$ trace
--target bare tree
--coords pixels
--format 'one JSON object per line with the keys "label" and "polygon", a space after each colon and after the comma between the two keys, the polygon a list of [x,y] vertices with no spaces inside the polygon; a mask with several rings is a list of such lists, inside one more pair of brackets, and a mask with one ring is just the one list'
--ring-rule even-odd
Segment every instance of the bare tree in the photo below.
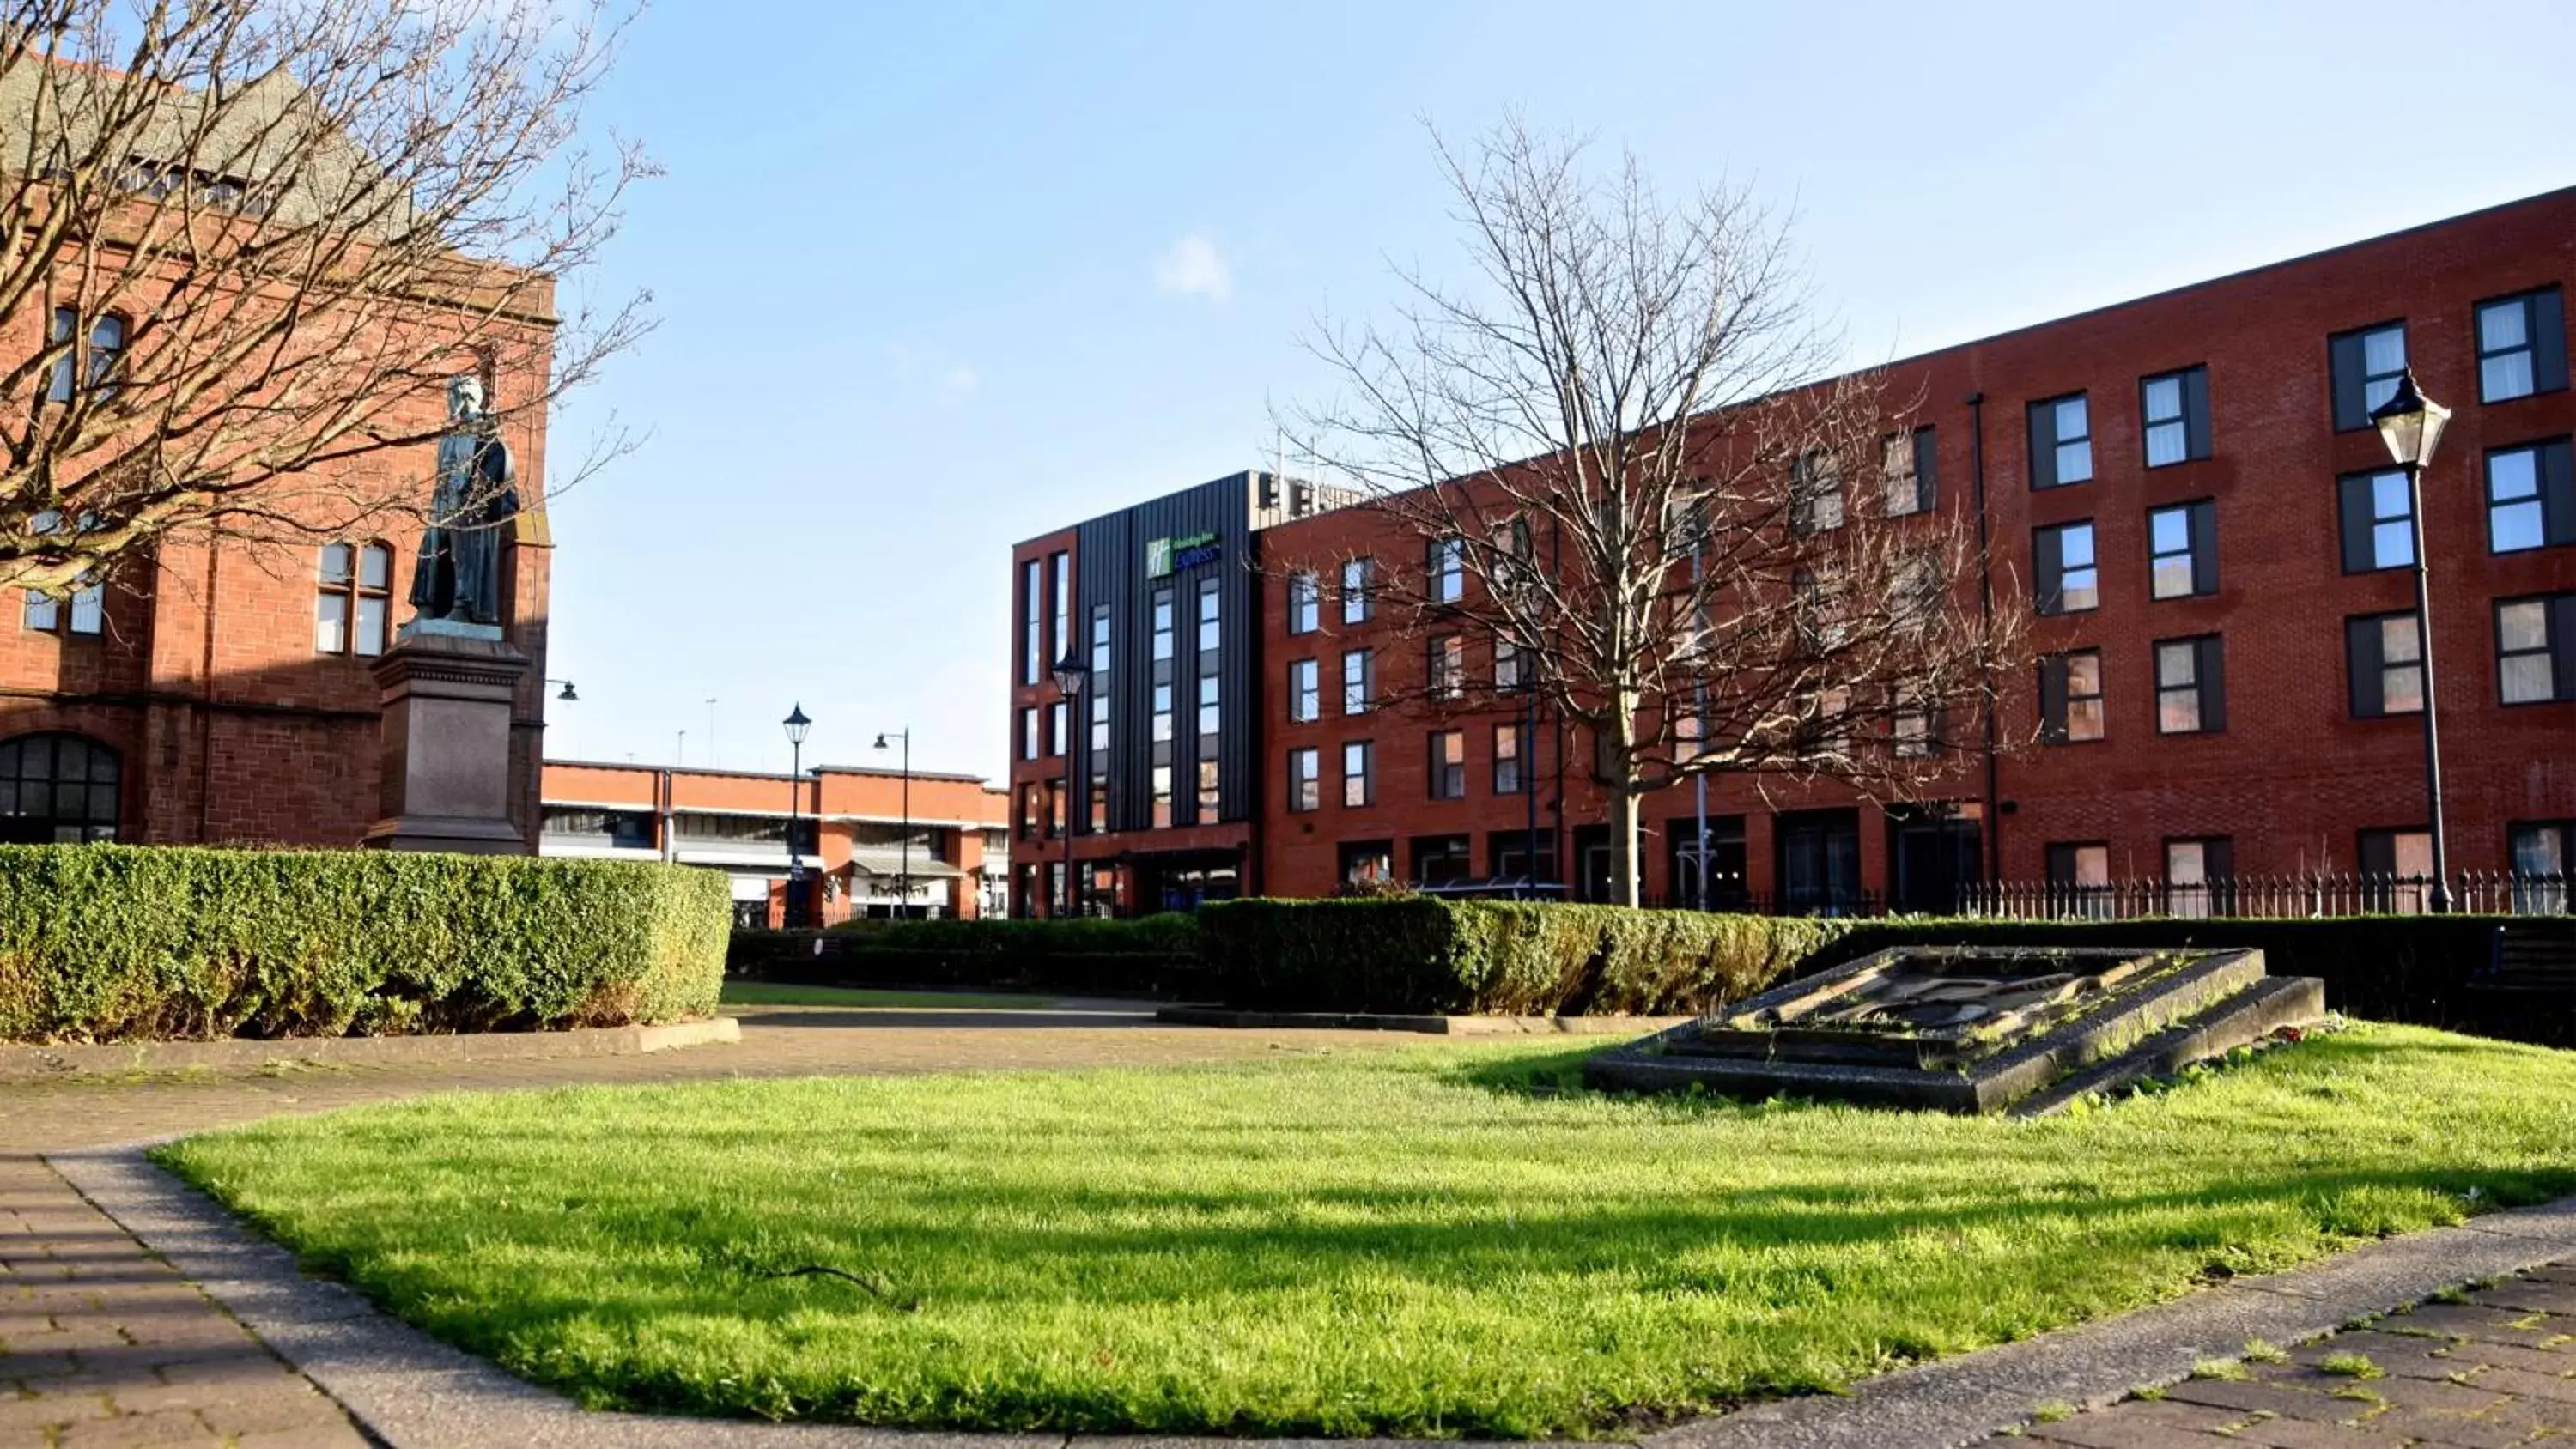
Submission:
{"label": "bare tree", "polygon": [[[1324,330],[1313,348],[1337,373],[1342,397],[1282,420],[1301,448],[1422,549],[1419,557],[1378,564],[1370,588],[1403,631],[1427,641],[1423,684],[1385,696],[1437,714],[1533,703],[1574,723],[1589,742],[1589,775],[1612,799],[1615,896],[1638,901],[1640,801],[1681,781],[1724,773],[1769,783],[1837,780],[1882,797],[1914,794],[1989,743],[1992,681],[2023,658],[2017,611],[1981,608],[1977,541],[1960,510],[1931,506],[1930,478],[1917,471],[1910,409],[1872,372],[1820,380],[1837,353],[1790,259],[1787,229],[1739,190],[1717,189],[1668,208],[1630,159],[1604,180],[1582,171],[1583,147],[1505,124],[1469,158],[1438,147],[1479,282],[1461,291],[1403,272],[1408,299],[1395,326]],[[1492,671],[1461,668],[1466,646],[1494,650]],[[1291,565],[1334,578],[1332,560]]]}
{"label": "bare tree", "polygon": [[[499,422],[535,417],[643,331],[642,296],[558,317],[555,280],[588,264],[615,229],[622,192],[649,167],[630,146],[591,153],[579,141],[580,108],[605,72],[619,22],[599,8],[537,0],[0,0],[0,339],[0,539],[0,586],[58,590],[89,581],[171,532],[209,525],[246,537],[334,536],[393,514],[425,513],[445,380],[468,370],[499,381]],[[583,471],[555,469],[555,492]]]}

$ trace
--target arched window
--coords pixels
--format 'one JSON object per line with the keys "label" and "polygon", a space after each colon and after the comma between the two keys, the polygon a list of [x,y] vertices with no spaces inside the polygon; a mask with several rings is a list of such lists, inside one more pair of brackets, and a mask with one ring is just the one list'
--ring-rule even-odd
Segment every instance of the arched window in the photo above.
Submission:
{"label": "arched window", "polygon": [[76,843],[114,840],[117,836],[120,770],[118,755],[106,745],[72,734],[40,733],[0,741],[0,842],[15,844]]}
{"label": "arched window", "polygon": [[[113,395],[116,372],[127,340],[127,322],[121,315],[110,313],[99,316],[88,329],[86,383],[104,395]],[[80,349],[72,346],[56,359],[47,390],[48,401],[67,404],[74,397],[75,381],[84,375],[77,356]],[[74,307],[60,306],[54,310],[51,341],[57,344],[69,342],[79,329],[79,313]]]}
{"label": "arched window", "polygon": [[392,550],[381,542],[358,545],[334,541],[320,550],[315,644],[319,654],[374,656],[384,653],[391,596]]}

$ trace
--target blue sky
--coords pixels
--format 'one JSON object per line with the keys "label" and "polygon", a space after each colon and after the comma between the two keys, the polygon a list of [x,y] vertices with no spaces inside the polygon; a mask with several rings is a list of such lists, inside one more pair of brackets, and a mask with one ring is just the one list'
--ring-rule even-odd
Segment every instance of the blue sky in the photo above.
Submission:
{"label": "blue sky", "polygon": [[581,287],[652,290],[660,329],[555,417],[553,449],[576,455],[609,411],[650,431],[643,448],[557,503],[552,673],[578,681],[581,703],[549,705],[551,756],[785,769],[780,718],[799,700],[815,721],[806,762],[864,763],[877,731],[913,727],[915,765],[1000,775],[1007,766],[1008,545],[1021,537],[1265,461],[1271,404],[1321,396],[1330,382],[1296,343],[1321,309],[1360,318],[1386,306],[1389,259],[1454,272],[1461,254],[1429,161],[1423,121],[1468,140],[1507,111],[1635,153],[1669,191],[1729,177],[1793,212],[1816,292],[1859,364],[1928,348],[2576,182],[2576,94],[2560,73],[2576,42],[2576,5],[2172,4],[2154,6],[1399,3],[898,5],[668,0],[642,17],[593,122],[639,138],[668,171],[637,195],[613,254]]}

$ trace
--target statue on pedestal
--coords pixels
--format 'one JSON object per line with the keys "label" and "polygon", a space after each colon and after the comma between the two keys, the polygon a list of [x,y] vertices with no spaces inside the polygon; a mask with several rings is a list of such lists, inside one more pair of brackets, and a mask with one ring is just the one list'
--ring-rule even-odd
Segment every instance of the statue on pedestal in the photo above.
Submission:
{"label": "statue on pedestal", "polygon": [[436,483],[429,525],[420,542],[410,600],[416,611],[415,625],[424,621],[483,626],[496,631],[501,623],[501,553],[504,535],[520,508],[510,453],[487,409],[480,379],[470,374],[452,378],[448,388],[450,430],[438,440]]}

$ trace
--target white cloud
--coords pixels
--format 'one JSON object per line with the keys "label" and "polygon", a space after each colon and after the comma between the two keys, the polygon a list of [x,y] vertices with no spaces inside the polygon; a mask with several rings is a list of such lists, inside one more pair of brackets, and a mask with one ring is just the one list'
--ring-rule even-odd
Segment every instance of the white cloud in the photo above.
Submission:
{"label": "white cloud", "polygon": [[1229,300],[1231,292],[1231,271],[1212,236],[1194,230],[1178,239],[1156,262],[1155,278],[1158,289],[1168,294],[1204,296],[1219,303]]}

